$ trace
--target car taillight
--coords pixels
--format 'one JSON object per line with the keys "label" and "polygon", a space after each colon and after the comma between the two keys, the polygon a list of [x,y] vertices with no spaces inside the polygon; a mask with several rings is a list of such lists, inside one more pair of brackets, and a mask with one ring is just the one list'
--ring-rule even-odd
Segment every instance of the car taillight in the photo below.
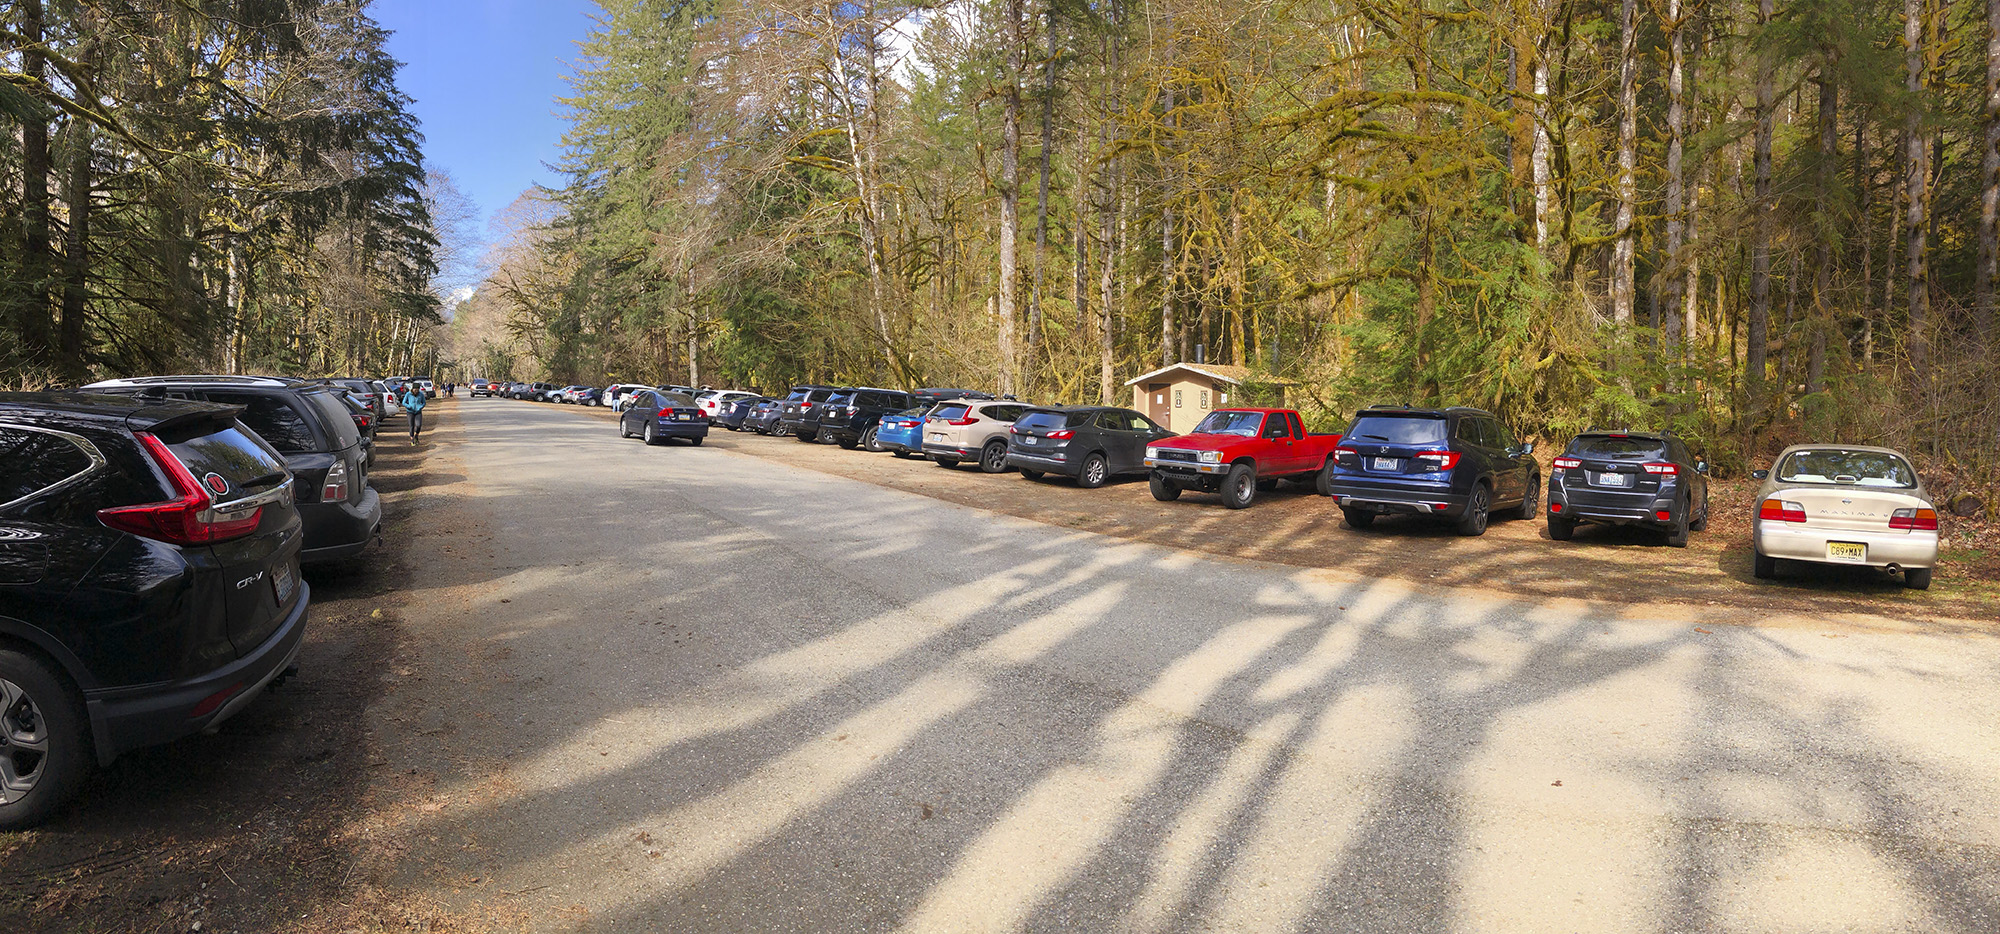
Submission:
{"label": "car taillight", "polygon": [[1460,452],[1445,451],[1447,452],[1429,452],[1416,455],[1415,459],[1423,464],[1425,470],[1434,471],[1448,471],[1453,469],[1460,458]]}
{"label": "car taillight", "polygon": [[1895,510],[1891,516],[1889,525],[1891,529],[1924,531],[1936,531],[1939,527],[1935,510],[1927,508],[1905,508]]}
{"label": "car taillight", "polygon": [[801,402],[799,405],[799,410],[802,411],[812,408],[813,403],[809,402]]}
{"label": "car taillight", "polygon": [[108,527],[147,538],[179,545],[211,544],[248,535],[256,529],[261,519],[261,506],[250,510],[247,514],[225,514],[215,510],[213,501],[178,458],[154,435],[137,432],[136,437],[147,454],[167,475],[177,498],[163,502],[103,509],[97,513],[100,522]]}
{"label": "car taillight", "polygon": [[1677,475],[1679,471],[1677,465],[1670,463],[1649,463],[1642,465],[1645,472],[1649,474],[1662,475]]}
{"label": "car taillight", "polygon": [[1760,507],[1759,519],[1797,523],[1803,523],[1808,520],[1801,504],[1771,498],[1763,501]]}
{"label": "car taillight", "polygon": [[978,421],[977,417],[968,414],[962,418],[945,420],[945,424],[961,427],[974,424]]}
{"label": "car taillight", "polygon": [[1558,457],[1553,462],[1553,466],[1558,469],[1568,469],[1581,468],[1582,462],[1579,458],[1565,457]]}
{"label": "car taillight", "polygon": [[348,473],[347,463],[343,460],[336,460],[328,470],[322,485],[321,502],[338,502],[347,499]]}
{"label": "car taillight", "polygon": [[1062,440],[1067,440],[1073,438],[1074,434],[1073,430],[1066,429],[1050,432],[1045,436],[1051,439]]}
{"label": "car taillight", "polygon": [[1337,459],[1341,459],[1354,458],[1358,459],[1360,455],[1358,450],[1347,447],[1337,447],[1334,452]]}
{"label": "car taillight", "polygon": [[368,428],[371,420],[368,415],[360,414],[355,414],[353,417],[357,428],[364,431]]}

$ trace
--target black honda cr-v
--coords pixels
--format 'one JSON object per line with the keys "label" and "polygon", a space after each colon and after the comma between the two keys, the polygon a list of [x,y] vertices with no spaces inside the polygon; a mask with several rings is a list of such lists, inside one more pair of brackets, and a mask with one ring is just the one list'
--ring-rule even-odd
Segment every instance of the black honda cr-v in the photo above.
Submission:
{"label": "black honda cr-v", "polygon": [[309,589],[297,574],[302,537],[291,477],[277,453],[235,419],[240,408],[191,402],[61,393],[0,393],[0,830],[40,823],[77,791],[94,765],[107,764],[122,753],[206,730],[237,712],[291,664],[303,640]]}

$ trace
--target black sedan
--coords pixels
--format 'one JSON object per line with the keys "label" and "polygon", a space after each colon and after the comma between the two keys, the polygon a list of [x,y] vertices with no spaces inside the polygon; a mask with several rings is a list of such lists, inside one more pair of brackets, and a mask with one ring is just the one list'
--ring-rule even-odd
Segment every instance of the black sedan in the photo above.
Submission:
{"label": "black sedan", "polygon": [[1116,475],[1146,475],[1144,460],[1147,445],[1174,435],[1134,410],[1110,407],[1082,406],[1033,410],[1016,421],[1009,433],[1007,462],[1030,480],[1052,472],[1072,477],[1083,488],[1097,488]]}
{"label": "black sedan", "polygon": [[654,390],[637,392],[620,415],[620,437],[629,438],[640,435],[648,444],[659,444],[670,438],[682,438],[694,445],[702,444],[708,432],[709,420],[697,405],[693,397],[684,394]]}

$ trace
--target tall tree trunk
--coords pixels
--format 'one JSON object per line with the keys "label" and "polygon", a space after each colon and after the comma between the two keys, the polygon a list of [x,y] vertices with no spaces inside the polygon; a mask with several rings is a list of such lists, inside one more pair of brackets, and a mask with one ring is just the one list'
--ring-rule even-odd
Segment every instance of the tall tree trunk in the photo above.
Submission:
{"label": "tall tree trunk", "polygon": [[1994,340],[1995,304],[1994,295],[1995,279],[2000,276],[2000,0],[1986,0],[1987,37],[1981,189],[1981,214],[1978,232],[1978,257],[1975,273],[1974,332],[1990,348]]}
{"label": "tall tree trunk", "polygon": [[82,381],[88,374],[83,352],[84,325],[88,302],[89,246],[89,227],[93,205],[92,149],[89,126],[81,120],[70,124],[71,141],[66,190],[69,221],[65,237],[64,276],[59,342],[62,373],[68,379]]}
{"label": "tall tree trunk", "polygon": [[[22,122],[20,134],[22,183],[21,226],[23,313],[21,341],[29,361],[47,365],[52,343],[50,225],[50,130],[39,101],[26,104],[38,115]],[[19,4],[22,45],[19,54],[23,78],[37,84],[46,81],[47,61],[42,45],[44,24],[43,0],[24,0]]]}
{"label": "tall tree trunk", "polygon": [[[1671,322],[1680,313],[1685,284],[1683,280],[1685,216],[1686,212],[1684,156],[1687,120],[1685,71],[1686,65],[1684,26],[1680,0],[1666,0],[1664,26],[1668,35],[1668,91],[1665,211],[1665,246],[1661,281],[1662,303]],[[1669,324],[1665,329],[1670,332],[1680,329]]]}
{"label": "tall tree trunk", "polygon": [[1926,181],[1927,160],[1922,107],[1925,73],[1923,0],[1905,0],[1906,90],[1908,94],[1905,149],[1908,244],[1906,249],[1909,327],[1907,346],[1913,373],[1919,380],[1926,376],[1928,343],[1926,333],[1929,298],[1926,213],[1928,197]]}
{"label": "tall tree trunk", "polygon": [[[1751,254],[1750,303],[1748,310],[1745,386],[1753,412],[1761,412],[1765,382],[1770,306],[1770,269],[1773,217],[1771,164],[1774,116],[1774,90],[1773,67],[1768,53],[1759,51],[1755,67],[1756,123],[1754,142],[1754,175],[1753,228]],[[1769,28],[1774,15],[1773,0],[1759,0],[1757,20],[1761,36]]]}
{"label": "tall tree trunk", "polygon": [[1635,293],[1637,99],[1637,0],[1622,0],[1620,16],[1619,109],[1617,204],[1610,281],[1610,297],[1613,321],[1620,326],[1630,325],[1633,320]]}
{"label": "tall tree trunk", "polygon": [[[1162,366],[1178,362],[1179,336],[1175,323],[1174,288],[1176,262],[1174,238],[1173,175],[1171,165],[1163,172],[1161,226],[1161,333],[1160,354]],[[1169,88],[1163,92],[1165,120],[1170,128],[1173,124],[1175,101],[1173,89]]]}
{"label": "tall tree trunk", "polygon": [[1018,387],[1015,329],[1017,305],[1020,169],[1021,78],[1024,40],[1022,32],[1023,0],[1008,0],[1006,8],[1007,74],[1003,113],[1000,194],[999,279],[997,291],[998,347],[1000,358],[999,384],[1001,395],[1013,395]]}
{"label": "tall tree trunk", "polygon": [[1053,125],[1053,107],[1056,85],[1055,15],[1052,6],[1046,13],[1048,37],[1047,59],[1044,65],[1045,82],[1042,97],[1041,128],[1033,284],[1030,300],[1025,367],[1030,379],[1039,365],[1039,351],[1042,339],[1044,313],[1042,303],[1048,242],[1051,153],[1055,137]]}
{"label": "tall tree trunk", "polygon": [[[901,372],[889,327],[886,288],[873,162],[867,155],[873,148],[872,142],[863,139],[844,56],[837,48],[832,56],[836,79],[840,86],[844,124],[849,143],[851,172],[856,189],[858,208],[857,228],[869,275],[871,313],[876,326],[876,337],[889,372]],[[868,45],[871,61],[874,57],[874,43],[871,37]]]}
{"label": "tall tree trunk", "polygon": [[[1816,242],[1816,258],[1812,302],[1812,316],[1808,326],[1810,343],[1806,387],[1807,393],[1819,393],[1824,387],[1825,359],[1827,348],[1827,333],[1833,320],[1832,278],[1838,240],[1839,218],[1827,217],[1822,219]],[[1837,205],[1845,200],[1832,197],[1837,183],[1836,163],[1839,128],[1837,122],[1838,90],[1836,75],[1839,53],[1838,48],[1828,47],[1822,50],[1826,60],[1821,70],[1818,118],[1819,152],[1818,181],[1823,205]]]}
{"label": "tall tree trunk", "polygon": [[1548,38],[1546,24],[1542,24],[1545,30],[1541,42],[1537,43],[1533,72],[1535,100],[1534,129],[1531,153],[1531,172],[1535,203],[1535,242],[1538,247],[1546,248],[1549,234],[1549,221],[1553,204],[1551,163],[1552,145],[1548,127],[1552,112],[1548,99],[1550,84]]}
{"label": "tall tree trunk", "polygon": [[[1100,258],[1099,297],[1099,323],[1100,403],[1106,405],[1116,404],[1115,343],[1115,317],[1118,307],[1115,301],[1115,269],[1118,256],[1117,237],[1122,226],[1120,215],[1122,206],[1121,163],[1117,155],[1111,155],[1099,175],[1104,181]],[[1105,42],[1104,120],[1100,127],[1100,145],[1105,152],[1111,152],[1114,139],[1117,93],[1124,84],[1120,50],[1114,35],[1108,33]],[[1115,0],[1111,5],[1111,18],[1114,26],[1118,19],[1119,5]],[[1119,80],[1108,80],[1114,73]]]}
{"label": "tall tree trunk", "polygon": [[1862,367],[1865,371],[1871,362],[1869,355],[1873,352],[1866,338],[1872,334],[1873,270],[1873,237],[1870,228],[1872,221],[1870,202],[1872,195],[1873,176],[1868,166],[1866,143],[1867,114],[1865,110],[1857,113],[1855,121],[1853,178],[1857,194],[1856,222],[1855,229],[1860,242],[1860,293],[1857,305],[1863,339]]}

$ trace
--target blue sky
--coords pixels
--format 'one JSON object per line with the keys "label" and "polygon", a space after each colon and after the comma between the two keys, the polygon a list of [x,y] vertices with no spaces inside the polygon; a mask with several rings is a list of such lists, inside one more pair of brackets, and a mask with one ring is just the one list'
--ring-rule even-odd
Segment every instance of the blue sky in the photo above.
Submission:
{"label": "blue sky", "polygon": [[543,164],[557,160],[564,125],[554,99],[570,90],[564,79],[577,55],[576,43],[592,28],[596,5],[590,0],[376,0],[370,12],[382,26],[394,32],[387,48],[403,65],[397,83],[415,102],[413,110],[422,122],[427,159],[448,171],[486,219],[502,209],[531,184],[556,180]]}

